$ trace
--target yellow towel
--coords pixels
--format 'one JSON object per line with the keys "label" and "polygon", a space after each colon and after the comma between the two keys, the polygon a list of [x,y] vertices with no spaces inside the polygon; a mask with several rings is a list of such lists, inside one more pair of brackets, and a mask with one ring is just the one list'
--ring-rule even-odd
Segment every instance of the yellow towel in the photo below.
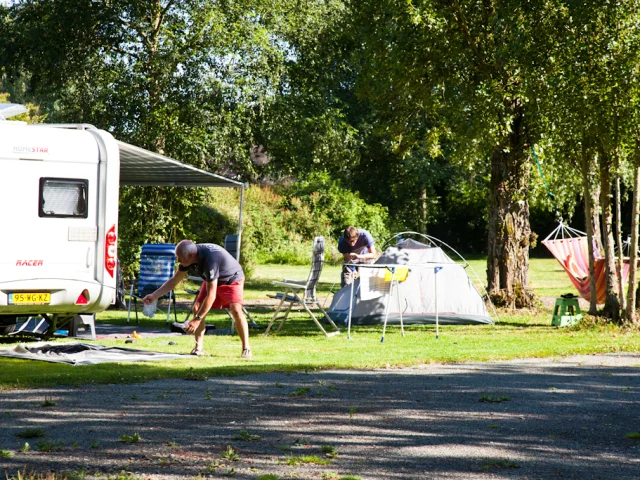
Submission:
{"label": "yellow towel", "polygon": [[[403,282],[408,278],[409,268],[407,267],[396,267],[393,275],[393,279],[399,282]],[[388,268],[385,272],[384,280],[388,282],[392,280],[392,272]]]}

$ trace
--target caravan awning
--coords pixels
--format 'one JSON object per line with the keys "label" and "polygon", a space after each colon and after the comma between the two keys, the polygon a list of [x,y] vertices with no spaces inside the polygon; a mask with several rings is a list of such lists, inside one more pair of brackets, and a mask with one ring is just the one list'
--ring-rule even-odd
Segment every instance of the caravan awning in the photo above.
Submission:
{"label": "caravan awning", "polygon": [[133,145],[118,141],[120,153],[120,185],[172,186],[228,187],[242,188],[243,183],[220,176],[164,156]]}

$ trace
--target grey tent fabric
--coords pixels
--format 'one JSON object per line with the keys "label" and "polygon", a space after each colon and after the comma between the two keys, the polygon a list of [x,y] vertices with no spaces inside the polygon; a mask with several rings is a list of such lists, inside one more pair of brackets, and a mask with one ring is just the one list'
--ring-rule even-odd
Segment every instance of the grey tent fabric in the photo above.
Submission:
{"label": "grey tent fabric", "polygon": [[[426,245],[412,239],[408,239],[386,249],[380,258],[371,267],[360,267],[360,277],[355,282],[353,289],[352,325],[359,325],[383,323],[387,304],[389,302],[388,324],[399,324],[401,310],[404,324],[432,324],[436,322],[436,289],[438,321],[441,325],[476,324],[493,324],[484,302],[468,276],[464,266],[455,262],[439,247]],[[337,291],[327,312],[334,321],[347,325],[352,287],[348,285]],[[390,271],[391,265],[410,269],[406,280],[398,283],[397,294],[395,289],[389,296],[389,274],[384,278],[385,273]]]}
{"label": "grey tent fabric", "polygon": [[188,358],[187,355],[172,354],[116,347],[79,343],[72,343],[52,344],[39,342],[32,344],[22,344],[7,348],[0,348],[0,357],[5,357],[29,360],[38,360],[56,363],[64,363],[76,366],[110,362],[128,362],[151,361]]}

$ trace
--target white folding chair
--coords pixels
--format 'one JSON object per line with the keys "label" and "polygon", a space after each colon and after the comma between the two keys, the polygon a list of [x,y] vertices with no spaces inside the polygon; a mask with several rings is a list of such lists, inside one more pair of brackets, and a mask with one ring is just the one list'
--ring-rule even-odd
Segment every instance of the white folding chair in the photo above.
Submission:
{"label": "white folding chair", "polygon": [[[311,269],[308,279],[304,281],[289,280],[277,281],[272,282],[275,286],[284,287],[284,292],[279,293],[270,297],[280,299],[280,303],[275,311],[265,332],[265,336],[268,335],[273,325],[276,320],[281,320],[277,330],[280,331],[290,312],[294,304],[301,305],[311,317],[312,319],[325,336],[328,337],[340,334],[340,330],[326,312],[323,307],[317,296],[316,289],[322,270],[324,262],[324,254],[325,246],[324,237],[320,236],[314,238],[313,249],[313,257]],[[328,333],[310,309],[315,306],[321,311],[325,318],[335,331]],[[288,304],[285,312],[285,304]],[[284,311],[283,315],[279,314]]]}

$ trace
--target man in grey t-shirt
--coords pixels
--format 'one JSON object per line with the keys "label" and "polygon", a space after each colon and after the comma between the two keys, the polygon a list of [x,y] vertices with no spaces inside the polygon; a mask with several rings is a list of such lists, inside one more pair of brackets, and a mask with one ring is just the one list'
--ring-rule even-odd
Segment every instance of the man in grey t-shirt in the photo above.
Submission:
{"label": "man in grey t-shirt", "polygon": [[[222,247],[218,245],[210,243],[203,244],[195,244],[197,252],[197,261],[188,266],[180,263],[179,270],[184,271],[188,271],[190,267],[195,269],[195,273],[207,282],[217,279],[219,285],[229,285],[244,278],[242,267],[232,255]],[[176,246],[176,255],[180,245]]]}
{"label": "man in grey t-shirt", "polygon": [[249,344],[248,325],[242,309],[243,303],[244,274],[241,266],[225,249],[215,244],[196,244],[190,240],[182,240],[176,247],[175,252],[180,265],[174,276],[154,292],[143,299],[144,304],[150,304],[165,294],[174,289],[177,284],[186,277],[190,267],[195,268],[195,272],[205,281],[196,302],[197,307],[194,317],[186,327],[186,331],[195,335],[196,346],[191,353],[195,355],[204,355],[203,344],[205,329],[204,319],[211,308],[217,309],[228,308],[242,342],[242,358],[252,358],[252,353]]}

